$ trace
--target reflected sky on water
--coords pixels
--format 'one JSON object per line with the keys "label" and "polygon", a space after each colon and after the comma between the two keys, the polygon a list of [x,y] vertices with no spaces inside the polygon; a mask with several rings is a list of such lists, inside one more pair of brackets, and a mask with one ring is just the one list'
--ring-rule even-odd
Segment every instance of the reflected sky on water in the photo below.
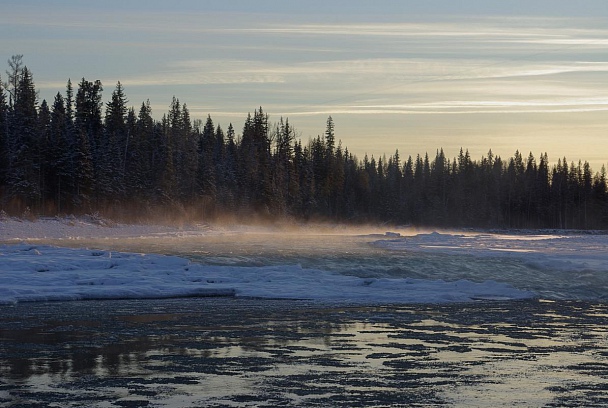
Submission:
{"label": "reflected sky on water", "polygon": [[186,406],[190,404],[208,406],[383,406],[394,404],[429,406],[553,406],[566,404],[584,406],[607,403],[608,342],[607,305],[577,302],[524,301],[480,304],[341,307],[310,302],[215,298],[132,301],[99,301],[17,305],[0,307],[0,404],[43,403],[53,406]]}

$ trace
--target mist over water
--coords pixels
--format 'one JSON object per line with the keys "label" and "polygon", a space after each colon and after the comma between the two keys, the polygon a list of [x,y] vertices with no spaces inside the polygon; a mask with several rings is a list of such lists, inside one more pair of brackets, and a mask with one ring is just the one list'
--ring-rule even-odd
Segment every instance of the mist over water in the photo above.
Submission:
{"label": "mist over water", "polygon": [[608,295],[608,269],[603,250],[606,246],[606,235],[587,235],[566,237],[554,235],[532,235],[504,236],[493,234],[432,233],[410,230],[401,230],[397,233],[366,229],[317,230],[311,229],[280,230],[252,229],[245,231],[231,231],[208,234],[179,234],[133,238],[91,239],[77,241],[78,246],[100,247],[123,251],[177,255],[205,265],[234,267],[289,266],[298,265],[305,269],[314,269],[364,278],[407,278],[434,281],[440,280],[449,281],[466,280],[474,282],[494,281],[508,284],[518,289],[530,291],[545,299],[605,300]]}

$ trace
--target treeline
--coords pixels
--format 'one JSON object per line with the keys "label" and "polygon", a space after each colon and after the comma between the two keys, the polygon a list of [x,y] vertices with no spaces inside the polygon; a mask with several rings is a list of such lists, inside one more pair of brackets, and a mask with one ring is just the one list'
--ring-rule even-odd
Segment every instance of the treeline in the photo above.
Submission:
{"label": "treeline", "polygon": [[45,99],[39,103],[32,74],[22,63],[21,56],[12,56],[6,81],[0,88],[0,208],[6,212],[44,214],[100,212],[126,216],[142,216],[160,211],[191,212],[194,216],[207,219],[221,214],[256,215],[271,217],[318,218],[345,221],[381,221],[419,225],[488,227],[608,229],[608,198],[605,168],[594,174],[588,163],[569,163],[564,157],[551,166],[546,153],[537,159],[530,153],[526,158],[517,152],[507,161],[491,154],[474,161],[466,150],[449,160],[440,149],[433,157],[410,156],[403,161],[398,152],[389,157],[359,159],[336,141],[333,119],[328,117],[325,133],[303,144],[287,118],[272,124],[261,107],[247,117],[241,132],[237,134],[231,123],[225,130],[209,117],[204,121],[191,119],[187,105],[174,98],[161,120],[153,119],[149,101],[142,103],[139,109],[130,108],[122,85],[118,83],[104,107],[101,82],[82,79],[75,90],[69,80],[64,94],[58,92],[50,105]]}

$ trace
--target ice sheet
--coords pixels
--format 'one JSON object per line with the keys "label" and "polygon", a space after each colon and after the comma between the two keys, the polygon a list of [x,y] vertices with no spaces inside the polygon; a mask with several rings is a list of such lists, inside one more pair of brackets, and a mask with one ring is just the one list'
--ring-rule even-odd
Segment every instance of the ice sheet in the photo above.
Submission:
{"label": "ice sheet", "polygon": [[534,296],[531,292],[518,290],[507,284],[491,281],[477,283],[464,280],[453,281],[414,279],[362,278],[313,269],[306,269],[297,265],[236,267],[200,265],[179,257],[148,254],[140,254],[19,244],[0,246],[0,304],[28,301],[129,298],[148,298],[223,295],[275,298],[310,299],[369,303],[462,302],[480,299],[519,299]]}
{"label": "ice sheet", "polygon": [[[555,299],[606,299],[608,295],[608,234],[566,231],[471,231],[422,233],[412,230],[356,236],[376,247],[376,252],[367,252],[339,231],[332,239],[300,236],[287,242],[269,226],[261,231],[270,232],[267,240],[248,242],[255,255],[234,253],[239,262],[230,262],[231,247],[223,251],[208,251],[210,243],[231,245],[256,231],[256,227],[194,225],[174,226],[117,224],[94,216],[38,219],[32,222],[6,217],[0,220],[0,243],[10,244],[0,247],[0,302],[71,299],[176,297],[181,296],[227,295],[282,298],[300,298],[375,303],[443,302],[466,301],[473,299],[516,299],[533,296]],[[178,257],[102,251],[61,249],[42,244],[83,247],[94,240],[94,247],[109,249],[110,245],[117,251],[125,251],[125,237],[130,239],[129,251],[154,252],[184,256],[206,265],[201,265]],[[132,243],[145,242],[152,244],[145,247]],[[174,252],[170,248],[184,248]],[[397,256],[386,256],[386,251]]]}
{"label": "ice sheet", "polygon": [[435,232],[394,239],[376,241],[373,245],[395,251],[418,252],[450,255],[469,255],[475,257],[509,258],[521,260],[525,264],[536,269],[543,270],[574,272],[592,271],[597,272],[608,272],[608,234],[586,232],[568,233],[564,231],[550,233],[540,232],[517,233],[490,233],[443,233]]}

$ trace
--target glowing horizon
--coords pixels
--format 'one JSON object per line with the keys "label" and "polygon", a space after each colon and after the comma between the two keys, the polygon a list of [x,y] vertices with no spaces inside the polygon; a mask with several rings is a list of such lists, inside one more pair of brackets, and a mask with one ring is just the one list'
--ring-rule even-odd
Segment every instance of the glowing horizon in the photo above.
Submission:
{"label": "glowing horizon", "polygon": [[194,119],[205,119],[209,115],[226,129],[231,122],[239,133],[247,114],[261,105],[273,121],[288,117],[304,142],[323,133],[327,116],[334,117],[337,138],[357,157],[391,155],[398,149],[402,159],[443,148],[449,158],[457,155],[460,148],[468,149],[475,160],[489,151],[508,158],[517,150],[536,155],[547,152],[552,163],[565,156],[569,161],[588,160],[595,172],[608,162],[608,52],[608,5],[601,0],[590,0],[578,5],[558,0],[532,2],[464,1],[460,7],[438,0],[424,6],[419,2],[380,0],[372,5],[362,1],[311,2],[307,5],[289,5],[279,1],[263,0],[255,6],[242,0],[231,3],[184,1],[171,7],[158,1],[120,3],[114,0],[93,5],[72,0],[53,2],[8,0],[0,20],[0,48],[5,61],[13,54],[24,54],[24,61],[33,73],[40,98],[50,102],[57,92],[63,92],[69,77],[75,88],[82,77],[103,81],[105,103],[119,80],[135,110],[149,98],[157,120],[167,111],[173,96],[186,103]]}

